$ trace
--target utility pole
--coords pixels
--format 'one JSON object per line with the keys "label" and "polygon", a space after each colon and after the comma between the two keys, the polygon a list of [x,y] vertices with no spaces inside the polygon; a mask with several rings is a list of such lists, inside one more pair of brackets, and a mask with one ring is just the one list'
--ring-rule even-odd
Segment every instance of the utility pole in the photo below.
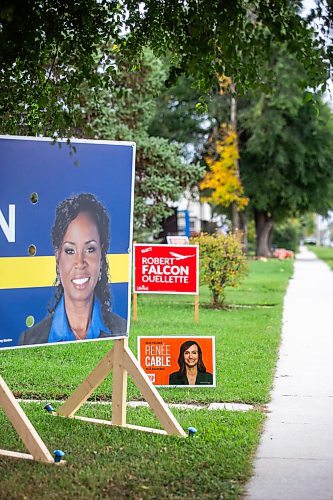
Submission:
{"label": "utility pole", "polygon": [[[244,251],[247,252],[248,245],[247,234],[247,223],[245,210],[239,212],[236,202],[232,202],[231,208],[232,210],[232,232],[234,233],[238,230],[242,230],[242,242]],[[234,84],[231,84],[231,102],[230,121],[233,129],[237,134],[237,103],[235,95],[235,88]],[[235,161],[235,168],[238,179],[240,179],[239,162],[237,158]]]}
{"label": "utility pole", "polygon": [[[232,92],[231,97],[231,105],[230,120],[233,130],[237,133],[237,104],[236,99],[234,96],[234,84],[232,84],[231,87]],[[236,202],[232,202],[231,206],[232,212],[232,233],[234,234],[239,228],[240,224],[238,208]],[[239,179],[239,167],[238,158],[235,161],[236,170],[236,174]]]}

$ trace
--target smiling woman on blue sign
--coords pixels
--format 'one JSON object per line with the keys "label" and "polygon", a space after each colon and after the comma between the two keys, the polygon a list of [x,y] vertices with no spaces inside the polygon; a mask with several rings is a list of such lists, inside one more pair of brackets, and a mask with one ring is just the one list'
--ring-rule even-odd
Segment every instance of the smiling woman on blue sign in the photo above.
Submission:
{"label": "smiling woman on blue sign", "polygon": [[104,207],[92,194],[84,193],[66,199],[57,206],[55,221],[52,230],[52,238],[56,259],[57,273],[56,286],[53,304],[49,309],[50,315],[34,326],[21,334],[19,345],[26,345],[112,337],[126,334],[126,320],[111,312],[111,305],[108,275],[107,253],[109,245],[109,218]]}

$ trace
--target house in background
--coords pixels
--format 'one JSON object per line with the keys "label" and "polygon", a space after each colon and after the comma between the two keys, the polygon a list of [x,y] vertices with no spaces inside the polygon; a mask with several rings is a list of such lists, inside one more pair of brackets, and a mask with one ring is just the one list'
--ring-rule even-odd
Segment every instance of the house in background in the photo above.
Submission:
{"label": "house in background", "polygon": [[323,246],[333,246],[333,212],[329,212],[327,216],[323,217],[319,215],[316,216],[316,244]]}
{"label": "house in background", "polygon": [[330,210],[326,216],[322,216],[318,214],[313,214],[314,222],[314,226],[313,231],[305,235],[302,241],[305,245],[315,245],[320,246],[333,247],[333,212]]}
{"label": "house in background", "polygon": [[167,236],[183,235],[189,237],[199,234],[202,232],[211,233],[215,233],[216,231],[224,233],[228,231],[228,228],[226,216],[213,216],[211,206],[207,203],[200,203],[199,201],[182,198],[177,205],[173,207],[173,214],[163,221],[163,231],[159,236],[165,243]]}

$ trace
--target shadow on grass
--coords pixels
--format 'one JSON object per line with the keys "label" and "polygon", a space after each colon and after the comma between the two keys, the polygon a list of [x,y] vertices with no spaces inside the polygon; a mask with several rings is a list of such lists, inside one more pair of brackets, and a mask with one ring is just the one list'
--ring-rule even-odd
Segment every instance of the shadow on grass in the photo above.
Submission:
{"label": "shadow on grass", "polygon": [[246,309],[267,308],[272,308],[277,306],[278,304],[274,303],[268,304],[221,304],[217,306],[209,303],[205,303],[201,304],[200,302],[200,307],[204,309],[215,310],[231,311],[235,309]]}

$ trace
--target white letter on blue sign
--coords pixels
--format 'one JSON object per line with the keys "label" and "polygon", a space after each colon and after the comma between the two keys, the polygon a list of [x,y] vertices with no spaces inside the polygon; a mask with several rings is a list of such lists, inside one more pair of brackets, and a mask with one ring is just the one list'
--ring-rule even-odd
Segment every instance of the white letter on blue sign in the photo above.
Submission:
{"label": "white letter on blue sign", "polygon": [[9,243],[10,242],[15,242],[15,205],[11,204],[9,206],[9,219],[8,224],[1,210],[0,208],[0,226],[4,233]]}

